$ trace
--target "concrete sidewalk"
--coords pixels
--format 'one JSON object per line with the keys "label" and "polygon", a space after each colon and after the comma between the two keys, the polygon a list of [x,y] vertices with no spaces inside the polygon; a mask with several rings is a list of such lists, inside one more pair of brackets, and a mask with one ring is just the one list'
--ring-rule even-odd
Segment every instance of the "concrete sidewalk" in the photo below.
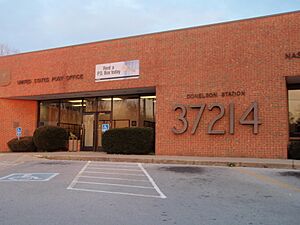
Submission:
{"label": "concrete sidewalk", "polygon": [[171,156],[149,155],[121,155],[107,154],[103,152],[55,152],[51,153],[47,152],[48,153],[37,153],[33,154],[33,156],[41,158],[57,160],[72,160],[95,161],[124,162],[156,163],[159,164],[173,164],[196,165],[221,166],[240,167],[248,167],[269,168],[292,169],[300,169],[300,160],[273,159],[244,158],[238,158],[216,157],[200,157],[178,156]]}

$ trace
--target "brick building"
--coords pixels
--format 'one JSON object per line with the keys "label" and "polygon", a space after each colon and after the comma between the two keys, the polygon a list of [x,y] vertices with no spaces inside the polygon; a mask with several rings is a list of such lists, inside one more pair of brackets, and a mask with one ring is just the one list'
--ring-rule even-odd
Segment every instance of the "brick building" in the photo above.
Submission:
{"label": "brick building", "polygon": [[31,135],[37,126],[48,125],[57,125],[65,127],[81,140],[83,150],[95,150],[101,147],[102,131],[108,123],[109,128],[144,126],[156,127],[156,154],[164,155],[211,156],[242,157],[288,158],[288,141],[297,141],[300,133],[298,126],[300,115],[300,95],[298,91],[300,82],[300,11],[283,14],[157,33],[72,46],[0,57],[0,151],[8,151],[6,143],[16,135],[16,127],[22,127],[24,135]]}

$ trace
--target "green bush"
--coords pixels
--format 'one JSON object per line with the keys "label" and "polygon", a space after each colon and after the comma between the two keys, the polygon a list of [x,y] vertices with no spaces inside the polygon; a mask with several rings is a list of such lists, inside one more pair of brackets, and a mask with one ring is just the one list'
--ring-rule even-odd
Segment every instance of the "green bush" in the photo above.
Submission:
{"label": "green bush", "polygon": [[36,129],[33,135],[33,139],[34,143],[36,146],[38,151],[57,151],[66,150],[67,148],[68,133],[64,128],[53,126],[43,126]]}
{"label": "green bush", "polygon": [[288,152],[288,158],[291,159],[296,159],[300,160],[300,141],[292,141],[289,143]]}
{"label": "green bush", "polygon": [[103,150],[108,153],[117,154],[148,154],[154,151],[154,130],[151,128],[117,128],[106,131],[103,135],[102,144]]}
{"label": "green bush", "polygon": [[36,146],[34,145],[33,138],[32,136],[27,136],[23,137],[20,137],[19,141],[18,138],[15,138],[9,141],[7,144],[9,148],[12,152],[32,152],[36,151]]}

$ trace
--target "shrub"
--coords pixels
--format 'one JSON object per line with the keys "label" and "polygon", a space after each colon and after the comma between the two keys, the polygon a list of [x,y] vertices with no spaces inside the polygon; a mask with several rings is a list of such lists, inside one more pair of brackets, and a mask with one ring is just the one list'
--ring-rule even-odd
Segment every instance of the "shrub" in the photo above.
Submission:
{"label": "shrub", "polygon": [[37,128],[34,133],[33,138],[34,143],[36,146],[38,151],[55,151],[66,150],[67,143],[68,137],[68,133],[64,128],[53,126],[44,126]]}
{"label": "shrub", "polygon": [[154,130],[151,128],[116,128],[106,131],[103,135],[102,142],[102,146],[105,152],[115,154],[148,154],[154,151]]}
{"label": "shrub", "polygon": [[36,146],[34,145],[33,138],[32,136],[27,136],[23,137],[20,137],[19,141],[18,138],[15,138],[9,141],[7,144],[9,148],[12,152],[32,152],[36,151]]}
{"label": "shrub", "polygon": [[289,143],[288,154],[288,158],[291,159],[298,159],[299,161],[300,157],[300,141],[292,141]]}

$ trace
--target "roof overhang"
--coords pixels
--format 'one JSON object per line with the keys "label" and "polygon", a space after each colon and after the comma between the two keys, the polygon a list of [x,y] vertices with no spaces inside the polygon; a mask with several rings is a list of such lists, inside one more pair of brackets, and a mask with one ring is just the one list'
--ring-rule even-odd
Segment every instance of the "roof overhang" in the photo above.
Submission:
{"label": "roof overhang", "polygon": [[83,92],[69,93],[49,94],[45,95],[25,96],[21,96],[11,97],[7,99],[31,100],[47,100],[56,99],[77,98],[85,98],[89,97],[106,96],[127,95],[135,95],[151,94],[155,93],[155,87],[147,87],[145,88],[132,88],[128,89],[108,90],[102,90],[90,92]]}

